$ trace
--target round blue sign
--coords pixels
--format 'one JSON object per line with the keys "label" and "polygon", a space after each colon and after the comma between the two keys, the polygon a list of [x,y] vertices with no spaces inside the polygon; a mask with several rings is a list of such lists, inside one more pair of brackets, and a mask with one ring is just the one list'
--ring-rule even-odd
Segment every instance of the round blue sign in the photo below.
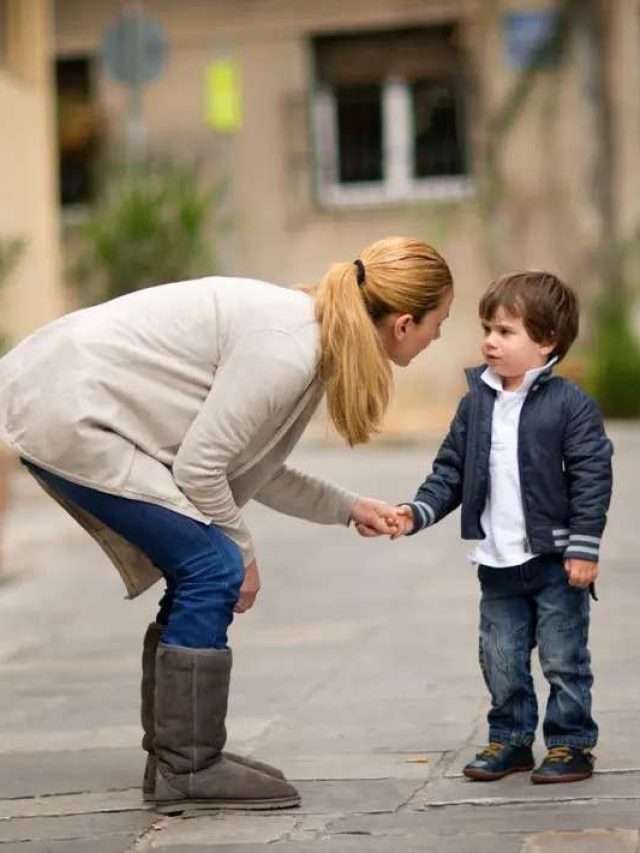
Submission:
{"label": "round blue sign", "polygon": [[102,54],[106,69],[119,82],[131,85],[139,85],[151,82],[159,76],[165,65],[168,51],[167,41],[160,25],[140,14],[124,13],[107,32],[103,40]]}

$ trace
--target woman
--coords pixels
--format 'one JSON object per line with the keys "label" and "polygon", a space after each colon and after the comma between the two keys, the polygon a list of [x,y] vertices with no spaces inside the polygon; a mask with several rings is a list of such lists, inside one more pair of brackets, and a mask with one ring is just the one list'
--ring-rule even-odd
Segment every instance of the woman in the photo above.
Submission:
{"label": "woman", "polygon": [[251,607],[259,589],[258,569],[250,533],[242,518],[241,507],[253,498],[283,513],[323,523],[350,523],[388,534],[392,508],[374,499],[361,497],[287,467],[286,460],[325,393],[331,422],[350,445],[366,441],[379,427],[391,394],[391,362],[404,367],[438,335],[452,298],[452,279],[447,265],[436,251],[419,241],[391,237],[368,246],[355,262],[334,265],[318,286],[305,293],[247,279],[211,278],[150,288],[62,317],[28,338],[0,361],[0,435],[17,450],[34,477],[103,547],[120,572],[131,598],[163,576],[167,584],[156,622],[148,627],[143,646],[142,717],[147,762],[143,796],[161,810],[207,807],[272,808],[298,804],[299,794],[274,767],[223,752],[231,662],[226,633],[234,614]]}

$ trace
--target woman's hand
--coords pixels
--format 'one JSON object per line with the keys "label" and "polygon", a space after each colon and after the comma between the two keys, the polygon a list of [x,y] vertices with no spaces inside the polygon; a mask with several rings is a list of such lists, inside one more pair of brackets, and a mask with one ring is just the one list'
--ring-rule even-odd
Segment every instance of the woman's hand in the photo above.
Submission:
{"label": "woman's hand", "polygon": [[252,607],[260,589],[260,579],[256,561],[255,559],[246,566],[244,579],[240,589],[239,597],[234,607],[234,612],[239,613],[243,613]]}
{"label": "woman's hand", "polygon": [[393,535],[397,530],[396,515],[396,508],[382,501],[372,498],[361,497],[356,500],[351,509],[351,518],[355,523],[356,528],[360,534],[364,536]]}

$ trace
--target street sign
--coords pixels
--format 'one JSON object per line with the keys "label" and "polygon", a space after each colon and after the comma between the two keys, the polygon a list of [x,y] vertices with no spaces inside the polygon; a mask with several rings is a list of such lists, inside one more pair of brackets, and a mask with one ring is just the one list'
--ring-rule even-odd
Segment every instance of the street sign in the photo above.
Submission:
{"label": "street sign", "polygon": [[166,63],[168,49],[167,42],[162,27],[136,10],[125,11],[107,32],[102,43],[102,54],[105,66],[110,75],[119,82],[133,86],[138,86],[152,82],[160,75]]}
{"label": "street sign", "polygon": [[232,58],[220,58],[210,63],[206,70],[205,85],[205,120],[216,131],[226,133],[232,133],[240,129],[242,121],[242,110],[239,74],[237,64]]}
{"label": "street sign", "polygon": [[513,69],[526,69],[534,63],[547,65],[553,63],[554,58],[548,49],[557,34],[560,23],[560,15],[556,9],[541,9],[506,13],[503,18],[503,29],[505,40],[507,62]]}

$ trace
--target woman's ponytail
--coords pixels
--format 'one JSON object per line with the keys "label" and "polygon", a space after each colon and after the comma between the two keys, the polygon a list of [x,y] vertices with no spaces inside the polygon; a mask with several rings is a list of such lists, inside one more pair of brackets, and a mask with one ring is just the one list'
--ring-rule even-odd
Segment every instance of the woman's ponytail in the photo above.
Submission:
{"label": "woman's ponytail", "polygon": [[430,311],[436,309],[453,284],[449,268],[437,251],[421,241],[404,238],[386,238],[367,247],[355,262],[334,264],[314,291],[316,316],[320,326],[321,346],[320,369],[326,390],[329,415],[337,431],[352,445],[368,441],[372,434],[379,431],[391,396],[392,384],[392,371],[376,325],[389,313],[410,314],[417,323]]}
{"label": "woman's ponytail", "polygon": [[375,327],[368,313],[358,280],[358,267],[353,263],[340,263],[332,266],[316,290],[316,312],[321,328],[321,352],[320,369],[325,385],[329,415],[336,429],[350,445],[366,442],[379,429],[390,398],[392,383],[391,369]]}

